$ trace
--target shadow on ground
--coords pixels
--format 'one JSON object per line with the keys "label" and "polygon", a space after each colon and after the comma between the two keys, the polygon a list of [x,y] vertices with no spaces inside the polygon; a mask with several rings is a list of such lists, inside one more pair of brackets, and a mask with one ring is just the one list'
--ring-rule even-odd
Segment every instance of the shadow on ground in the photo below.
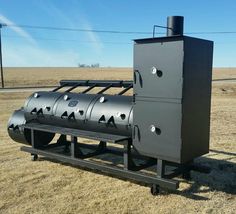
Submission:
{"label": "shadow on ground", "polygon": [[[191,180],[187,181],[180,178],[176,178],[181,181],[189,184],[189,187],[182,190],[170,191],[165,191],[161,194],[169,194],[169,193],[182,195],[182,196],[196,200],[209,200],[208,198],[200,195],[202,193],[217,191],[225,192],[226,193],[236,195],[236,162],[232,162],[236,159],[236,154],[234,153],[215,150],[211,150],[211,153],[204,157],[198,158],[195,162],[211,169],[210,173],[202,173],[191,171]],[[123,158],[116,155],[104,154],[106,155],[99,155],[97,159],[92,158],[92,160],[101,161],[107,163],[113,163],[111,165],[122,166],[123,162]],[[60,161],[55,161],[41,156],[40,161],[49,160],[58,163]],[[154,173],[156,168],[155,166],[149,168],[148,171],[150,173]],[[86,170],[98,173],[104,175],[108,175],[104,173],[94,170],[86,169]],[[62,164],[71,166],[72,165],[64,163]],[[121,176],[120,179],[125,180]],[[143,185],[142,183],[138,183],[139,185]],[[81,168],[82,167],[75,167],[81,169]]]}

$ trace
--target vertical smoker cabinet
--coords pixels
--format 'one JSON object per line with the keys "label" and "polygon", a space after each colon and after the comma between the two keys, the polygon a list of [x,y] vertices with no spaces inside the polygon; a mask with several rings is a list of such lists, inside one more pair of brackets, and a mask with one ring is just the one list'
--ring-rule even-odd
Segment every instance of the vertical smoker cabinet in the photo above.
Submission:
{"label": "vertical smoker cabinet", "polygon": [[174,36],[168,37],[134,40],[134,106],[133,113],[134,117],[133,122],[133,147],[140,153],[147,156],[178,163],[186,163],[200,156],[209,152],[210,105],[211,99],[211,85],[213,46],[213,42],[205,40],[184,36]]}

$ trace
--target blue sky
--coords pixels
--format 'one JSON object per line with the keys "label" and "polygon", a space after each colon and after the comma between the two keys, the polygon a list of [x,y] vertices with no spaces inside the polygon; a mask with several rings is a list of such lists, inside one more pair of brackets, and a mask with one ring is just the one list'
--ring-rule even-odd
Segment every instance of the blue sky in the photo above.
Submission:
{"label": "blue sky", "polygon": [[[181,15],[185,17],[185,32],[228,31],[236,31],[236,0],[178,0],[147,0],[145,1],[133,0],[25,0],[0,0],[0,22],[5,23],[19,25],[29,25],[89,29],[108,30],[152,32],[153,24],[166,25],[166,17],[172,15]],[[132,39],[149,37],[148,35],[136,34],[110,34],[106,33],[54,31],[33,29],[17,27],[11,28],[5,26],[2,30],[3,62],[3,66],[66,66],[73,67],[80,63],[90,64],[99,62],[101,66],[131,67],[133,63],[133,50]],[[214,54],[214,67],[236,67],[236,34],[230,34],[210,35],[205,34],[201,35],[190,35],[215,41]],[[164,29],[158,30],[163,33]]]}

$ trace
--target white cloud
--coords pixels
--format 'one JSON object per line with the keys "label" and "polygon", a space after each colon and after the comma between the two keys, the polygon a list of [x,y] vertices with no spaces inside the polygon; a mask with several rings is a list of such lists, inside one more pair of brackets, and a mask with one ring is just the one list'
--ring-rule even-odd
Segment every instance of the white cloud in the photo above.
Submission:
{"label": "white cloud", "polygon": [[52,3],[54,2],[42,0],[36,0],[32,2],[34,3],[34,4],[49,16],[55,20],[57,23],[60,20],[61,23],[63,23],[68,27],[74,28],[75,27],[74,23],[66,14],[63,10],[61,10]]}
{"label": "white cloud", "polygon": [[25,38],[25,39],[33,44],[36,44],[36,42],[32,37],[31,35],[26,32],[26,31],[21,28],[17,26],[16,25],[16,24],[3,15],[1,13],[0,15],[0,21],[5,24],[8,25],[9,25],[9,27],[19,35]]}
{"label": "white cloud", "polygon": [[[80,10],[80,6],[78,2],[77,1],[73,1],[69,2],[74,5],[73,6],[75,9],[76,7],[78,12],[75,14],[66,13],[62,10],[57,7],[56,6],[56,5],[51,2],[47,1],[47,2],[40,0],[36,0],[38,1],[34,1],[34,3],[50,16],[54,18],[56,17],[56,18],[58,22],[59,19],[62,24],[64,23],[65,27],[78,28],[83,28],[88,30],[92,30],[93,29],[91,24],[86,17]],[[103,47],[104,47],[102,42],[98,34],[94,32],[90,31],[86,31],[88,32],[85,32],[86,37],[91,43],[89,44],[92,49],[97,53],[95,54],[101,54]],[[70,36],[75,35],[73,36],[78,37],[78,33],[76,32],[71,32]]]}
{"label": "white cloud", "polygon": [[[89,32],[86,32],[88,36],[89,40],[91,43],[92,48],[98,53],[96,54],[101,54],[103,47],[104,47],[102,42],[99,36],[95,33],[91,31],[87,31]],[[87,19],[82,18],[81,19],[82,24],[85,29],[92,30],[91,24],[86,20]]]}

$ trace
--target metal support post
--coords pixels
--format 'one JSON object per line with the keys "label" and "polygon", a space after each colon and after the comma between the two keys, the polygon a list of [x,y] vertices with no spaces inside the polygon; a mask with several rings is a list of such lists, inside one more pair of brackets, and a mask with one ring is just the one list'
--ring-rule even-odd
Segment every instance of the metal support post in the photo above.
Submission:
{"label": "metal support post", "polygon": [[131,154],[131,143],[130,141],[126,141],[128,142],[124,144],[124,152],[123,156],[124,160],[124,168],[125,170],[129,170],[133,168],[135,165],[132,159]]}

